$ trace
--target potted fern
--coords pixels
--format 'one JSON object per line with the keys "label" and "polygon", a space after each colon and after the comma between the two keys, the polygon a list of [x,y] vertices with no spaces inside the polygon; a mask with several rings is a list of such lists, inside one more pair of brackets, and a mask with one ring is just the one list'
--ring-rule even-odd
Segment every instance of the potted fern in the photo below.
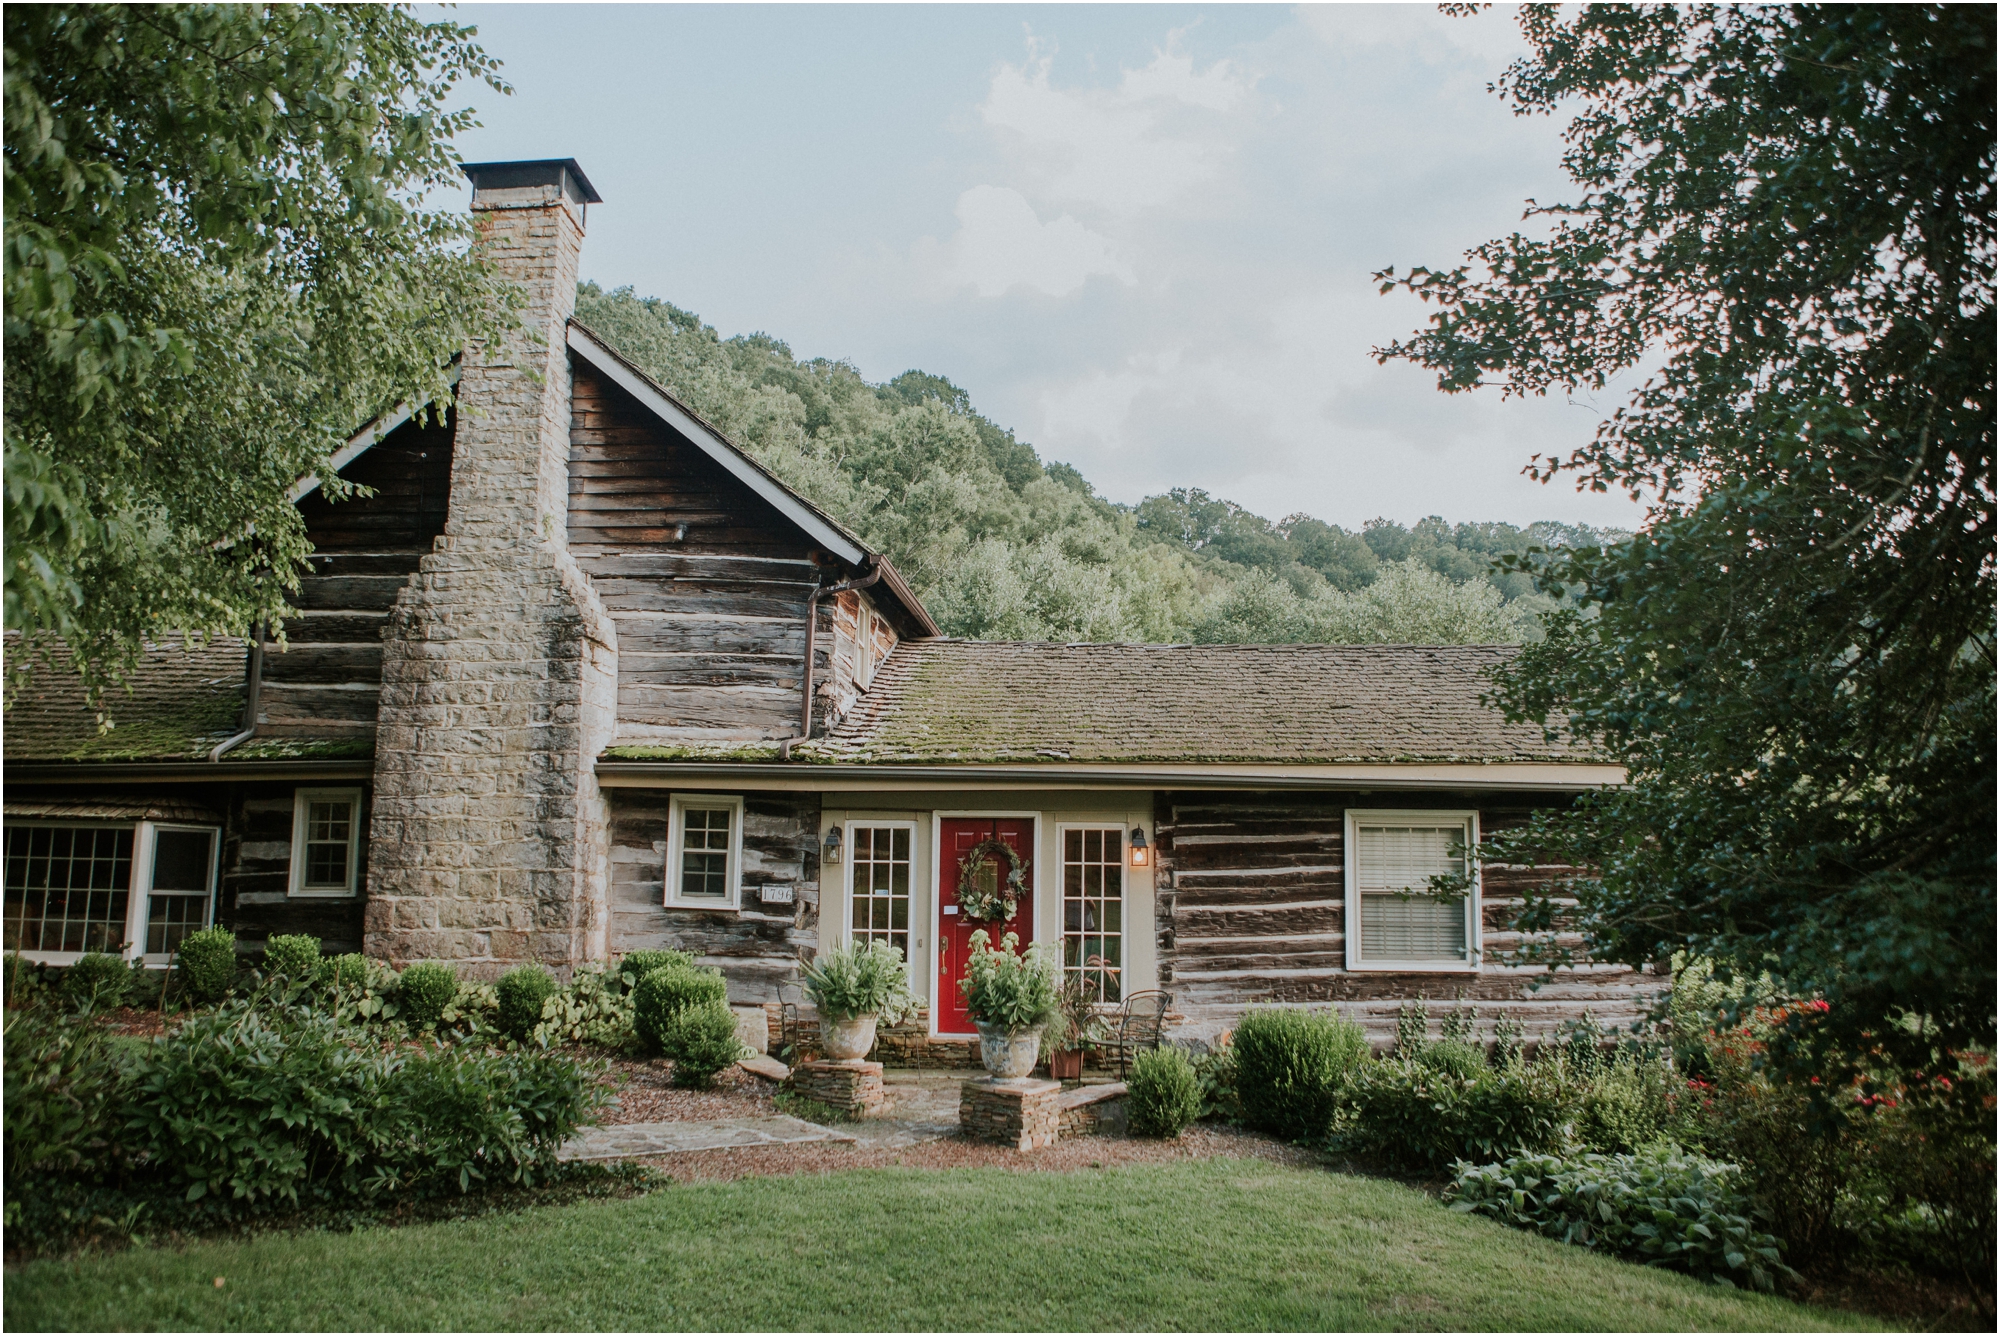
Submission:
{"label": "potted fern", "polygon": [[878,1020],[895,1024],[913,1011],[916,1002],[908,987],[907,970],[902,953],[886,943],[855,943],[827,950],[802,967],[803,989],[820,1014],[822,1049],[829,1060],[850,1061],[861,1059],[873,1048]]}
{"label": "potted fern", "polygon": [[982,929],[971,934],[967,974],[959,985],[980,1038],[982,1064],[997,1079],[1017,1080],[1028,1076],[1037,1060],[1045,1028],[1059,1010],[1055,965],[1040,945],[1031,945],[1025,953],[1018,952],[1018,936],[1009,932],[994,949],[986,932]]}
{"label": "potted fern", "polygon": [[1068,974],[1059,989],[1057,1008],[1044,1031],[1041,1042],[1041,1058],[1047,1063],[1050,1077],[1060,1080],[1081,1079],[1085,1050],[1102,1042],[1106,1037],[1105,1026],[1079,976]]}

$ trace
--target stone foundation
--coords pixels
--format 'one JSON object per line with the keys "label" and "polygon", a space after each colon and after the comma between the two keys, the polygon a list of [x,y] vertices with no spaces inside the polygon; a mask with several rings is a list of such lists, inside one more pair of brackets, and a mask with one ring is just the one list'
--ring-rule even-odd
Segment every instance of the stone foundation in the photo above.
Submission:
{"label": "stone foundation", "polygon": [[859,1061],[834,1062],[822,1060],[805,1063],[794,1070],[790,1078],[793,1089],[800,1095],[859,1116],[871,1114],[881,1109],[885,1101],[882,1063]]}
{"label": "stone foundation", "polygon": [[1024,1152],[1053,1145],[1058,1137],[1061,1088],[1058,1082],[1040,1080],[1000,1081],[988,1078],[965,1081],[961,1087],[960,1128],[971,1139],[1006,1144]]}

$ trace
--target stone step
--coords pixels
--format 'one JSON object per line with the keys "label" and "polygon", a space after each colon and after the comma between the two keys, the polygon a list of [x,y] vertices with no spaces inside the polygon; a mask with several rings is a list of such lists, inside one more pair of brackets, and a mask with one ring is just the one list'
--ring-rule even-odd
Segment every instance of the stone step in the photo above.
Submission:
{"label": "stone step", "polygon": [[739,1061],[739,1066],[744,1070],[762,1079],[776,1083],[782,1083],[788,1079],[791,1073],[789,1068],[783,1063],[765,1055],[759,1054]]}

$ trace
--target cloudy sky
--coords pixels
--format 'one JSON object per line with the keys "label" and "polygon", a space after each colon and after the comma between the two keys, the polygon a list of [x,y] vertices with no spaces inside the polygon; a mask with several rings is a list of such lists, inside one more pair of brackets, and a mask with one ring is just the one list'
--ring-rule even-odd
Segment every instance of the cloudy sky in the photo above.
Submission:
{"label": "cloudy sky", "polygon": [[1563,197],[1558,123],[1514,117],[1485,87],[1521,45],[1505,8],[1460,20],[1424,6],[468,6],[455,11],[503,61],[515,95],[476,97],[484,125],[460,143],[468,160],[575,155],[606,202],[591,211],[584,277],[675,301],[729,334],[766,330],[802,355],[849,359],[872,381],[918,367],[963,385],[984,413],[1126,503],[1173,486],[1200,486],[1273,518],[1299,511],[1353,527],[1372,517],[1637,522],[1634,505],[1520,477],[1528,457],[1583,442],[1609,404],[1556,399],[1502,404],[1495,392],[1443,397],[1426,371],[1374,362],[1369,349],[1416,328],[1422,308],[1375,292],[1374,270],[1451,263],[1469,246],[1517,227],[1525,199]]}

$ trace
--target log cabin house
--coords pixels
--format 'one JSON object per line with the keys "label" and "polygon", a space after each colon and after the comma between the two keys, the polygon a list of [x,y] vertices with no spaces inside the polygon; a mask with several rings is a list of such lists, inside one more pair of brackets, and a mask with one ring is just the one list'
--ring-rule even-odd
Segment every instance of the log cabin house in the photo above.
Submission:
{"label": "log cabin house", "polygon": [[954,988],[972,925],[957,911],[962,859],[995,839],[1019,857],[1028,889],[1008,929],[1045,944],[1107,1005],[1139,990],[1167,989],[1181,1034],[1211,1037],[1252,1004],[1336,1005],[1386,1040],[1405,999],[1475,1005],[1484,1027],[1508,1014],[1537,1036],[1589,1009],[1606,1023],[1628,1019],[1660,979],[1604,965],[1539,976],[1501,964],[1521,893],[1554,869],[1482,866],[1459,901],[1401,893],[1461,864],[1481,835],[1623,777],[1619,770],[1480,704],[1485,674],[1507,647],[984,643],[945,638],[889,560],[769,473],[571,316],[590,185],[572,160],[468,166],[482,243],[528,295],[524,330],[506,344],[466,351],[455,406],[438,422],[403,407],[366,426],[333,462],[372,496],[329,505],[307,478],[297,495],[316,550],[286,640],[157,646],[102,736],[79,691],[44,678],[7,713],[5,950],[56,964],[104,948],[165,964],[183,933],[219,921],[254,955],[270,933],[302,932],[397,963],[436,959],[487,976],[529,959],[562,969],[643,948],[686,948],[722,970],[739,1007],[796,1001],[797,965],[822,946],[865,937],[903,950],[927,1009],[909,1038],[944,1055],[971,1034]]}

